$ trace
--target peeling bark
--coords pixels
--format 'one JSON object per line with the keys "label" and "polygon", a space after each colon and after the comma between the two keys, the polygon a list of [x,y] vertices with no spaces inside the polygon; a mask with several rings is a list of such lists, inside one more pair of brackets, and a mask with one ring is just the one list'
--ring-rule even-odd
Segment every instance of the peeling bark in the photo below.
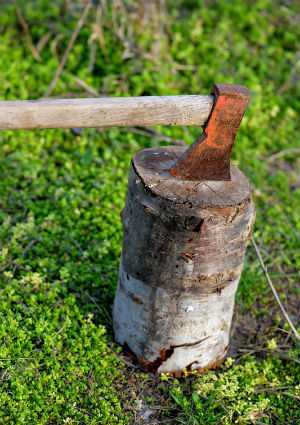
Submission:
{"label": "peeling bark", "polygon": [[128,346],[139,359],[142,370],[178,373],[184,368],[191,370],[208,368],[220,363],[225,356],[229,341],[229,334],[234,304],[234,298],[243,266],[245,251],[255,216],[248,181],[236,167],[231,167],[232,180],[224,182],[207,181],[203,182],[182,181],[171,176],[168,170],[184,149],[180,147],[164,147],[145,150],[133,156],[126,203],[122,216],[124,230],[123,251],[120,266],[118,286],[114,306],[114,328],[117,341]]}

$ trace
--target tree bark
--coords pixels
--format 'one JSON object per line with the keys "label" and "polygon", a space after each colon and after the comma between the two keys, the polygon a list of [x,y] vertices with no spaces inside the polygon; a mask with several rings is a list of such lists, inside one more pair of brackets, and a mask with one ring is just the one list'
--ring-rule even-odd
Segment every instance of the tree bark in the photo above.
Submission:
{"label": "tree bark", "polygon": [[119,279],[113,310],[115,335],[118,342],[127,345],[137,357],[143,370],[161,373],[169,372],[178,377],[184,367],[188,370],[203,369],[216,366],[223,361],[228,347],[230,328],[234,305],[234,298],[242,270],[247,243],[252,230],[255,214],[248,181],[237,167],[231,166],[231,181],[183,181],[170,176],[169,169],[185,150],[181,147],[162,147],[142,151],[134,155],[132,160],[126,204],[122,214],[124,231],[123,250],[120,264]]}

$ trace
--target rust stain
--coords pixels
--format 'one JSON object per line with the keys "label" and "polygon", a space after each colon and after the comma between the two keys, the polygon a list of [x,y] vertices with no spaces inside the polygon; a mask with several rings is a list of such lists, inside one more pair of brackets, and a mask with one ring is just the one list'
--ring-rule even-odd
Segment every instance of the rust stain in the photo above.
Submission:
{"label": "rust stain", "polygon": [[[137,357],[132,351],[126,343],[125,343],[123,347],[127,355],[130,356],[132,363],[138,363],[141,370],[145,371],[144,372],[156,374],[158,369],[161,364],[171,357],[174,352],[175,347],[165,348],[159,351],[159,355],[156,360],[152,361],[148,361],[145,357]],[[221,364],[225,361],[226,357],[225,355],[229,346],[226,346],[221,355],[217,360],[210,363],[203,368],[196,369],[192,370],[192,365],[196,363],[194,362],[189,365],[184,369],[166,372],[171,376],[175,378],[179,378],[188,374],[194,374],[195,372],[202,373],[206,370],[211,369],[215,369],[221,366]]]}
{"label": "rust stain", "polygon": [[154,361],[150,362],[144,357],[139,357],[138,359],[139,365],[142,370],[146,372],[156,373],[160,365],[170,357],[171,357],[175,349],[171,348],[164,348],[158,353],[160,353],[159,357]]}
{"label": "rust stain", "polygon": [[[182,376],[186,376],[186,374],[194,374],[195,372],[202,373],[206,370],[212,369],[216,369],[222,365],[226,358],[225,354],[228,348],[227,346],[223,352],[220,359],[212,362],[202,368],[192,370],[192,366],[195,362],[189,365],[185,369],[181,369],[167,372],[171,377],[177,378],[181,378]],[[150,362],[143,357],[138,358],[139,365],[142,370],[146,372],[156,373],[160,365],[170,357],[174,351],[174,347],[169,349],[164,349],[160,351],[160,356],[154,362]]]}
{"label": "rust stain", "polygon": [[132,300],[137,303],[143,305],[144,304],[143,300],[136,296],[132,297]]}
{"label": "rust stain", "polygon": [[181,256],[187,264],[189,261],[190,259],[190,261],[193,260],[194,256],[193,254],[187,253],[184,253],[180,254],[180,258]]}

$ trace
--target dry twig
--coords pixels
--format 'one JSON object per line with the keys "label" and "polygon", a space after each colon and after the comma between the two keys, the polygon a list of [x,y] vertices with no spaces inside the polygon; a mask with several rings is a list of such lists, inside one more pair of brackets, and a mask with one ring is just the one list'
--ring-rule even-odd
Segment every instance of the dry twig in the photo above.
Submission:
{"label": "dry twig", "polygon": [[104,306],[100,307],[97,303],[95,299],[88,293],[86,293],[86,295],[92,302],[95,305],[99,312],[106,315],[106,317],[111,325],[113,324],[112,318],[111,317],[107,310]]}
{"label": "dry twig", "polygon": [[272,392],[281,390],[286,389],[290,389],[294,387],[291,386],[284,386],[280,387],[271,387],[258,389],[253,392],[254,394],[266,392]]}
{"label": "dry twig", "polygon": [[139,369],[139,367],[126,360],[125,358],[121,356],[117,353],[109,346],[107,346],[110,351],[119,359],[126,365],[129,367],[131,367],[133,369]]}
{"label": "dry twig", "polygon": [[98,97],[96,98],[102,97],[106,97],[102,95],[96,90],[96,89],[90,86],[85,82],[79,78],[75,76],[73,77],[75,81],[78,85],[79,87],[83,88],[87,92],[93,96]]}
{"label": "dry twig", "polygon": [[129,127],[125,129],[120,128],[119,130],[122,131],[130,131],[136,134],[139,134],[148,137],[153,137],[157,139],[159,141],[164,141],[172,143],[173,145],[187,147],[186,143],[181,139],[172,138],[163,134],[160,133],[154,129],[149,127]]}
{"label": "dry twig", "polygon": [[[300,360],[296,359],[298,358],[291,357],[285,354],[284,353],[282,350],[274,349],[263,348],[259,349],[250,350],[246,349],[240,349],[237,351],[246,353],[242,356],[243,357],[247,355],[251,355],[255,353],[266,352],[270,353],[271,351],[272,353],[272,355],[278,358],[286,360],[296,362],[294,363],[300,364]],[[242,358],[240,357],[240,358],[236,359],[239,360]]]}
{"label": "dry twig", "polygon": [[276,153],[270,156],[267,160],[267,162],[272,162],[288,154],[300,154],[300,149],[298,148],[292,148],[290,149],[286,149]]}
{"label": "dry twig", "polygon": [[22,15],[16,0],[12,0],[13,4],[14,4],[16,13],[20,24],[22,27],[24,31],[27,43],[28,46],[33,56],[36,60],[40,62],[42,60],[40,55],[38,51],[35,47],[32,41],[32,40],[28,25]]}
{"label": "dry twig", "polygon": [[54,76],[48,89],[45,93],[43,97],[47,97],[51,94],[62,71],[64,67],[69,54],[76,40],[80,30],[84,24],[87,15],[91,7],[91,3],[89,2],[88,2],[84,9],[83,13],[79,20],[78,21],[77,25],[72,35],[65,52],[60,63]]}
{"label": "dry twig", "polygon": [[2,272],[8,268],[12,265],[13,265],[17,268],[18,268],[27,272],[28,272],[32,271],[28,269],[19,264],[17,261],[13,260],[9,260],[7,264],[0,268],[0,272]]}
{"label": "dry twig", "polygon": [[268,273],[266,266],[265,266],[259,249],[253,237],[251,235],[251,241],[256,253],[260,263],[262,270],[263,270],[275,298],[285,318],[292,330],[297,340],[300,341],[300,336],[297,330],[293,324],[288,314],[284,308],[281,302],[274,286]]}
{"label": "dry twig", "polygon": [[287,395],[291,397],[297,401],[300,402],[300,397],[299,397],[294,394],[283,391],[285,392],[281,393]]}
{"label": "dry twig", "polygon": [[40,53],[41,53],[43,49],[49,41],[53,35],[53,32],[49,31],[43,36],[42,36],[37,44],[36,48],[39,54]]}

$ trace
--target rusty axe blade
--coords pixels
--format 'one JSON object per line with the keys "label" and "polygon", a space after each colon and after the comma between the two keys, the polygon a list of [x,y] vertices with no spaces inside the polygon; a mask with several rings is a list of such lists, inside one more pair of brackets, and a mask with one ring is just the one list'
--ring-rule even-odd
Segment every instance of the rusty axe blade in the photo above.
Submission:
{"label": "rusty axe blade", "polygon": [[198,181],[199,180],[230,180],[230,156],[234,140],[240,124],[250,99],[250,94],[248,90],[245,86],[220,83],[214,83],[211,93],[215,99],[209,118],[203,127],[203,132],[200,136],[175,163],[170,170],[170,174],[174,177],[184,180]]}

